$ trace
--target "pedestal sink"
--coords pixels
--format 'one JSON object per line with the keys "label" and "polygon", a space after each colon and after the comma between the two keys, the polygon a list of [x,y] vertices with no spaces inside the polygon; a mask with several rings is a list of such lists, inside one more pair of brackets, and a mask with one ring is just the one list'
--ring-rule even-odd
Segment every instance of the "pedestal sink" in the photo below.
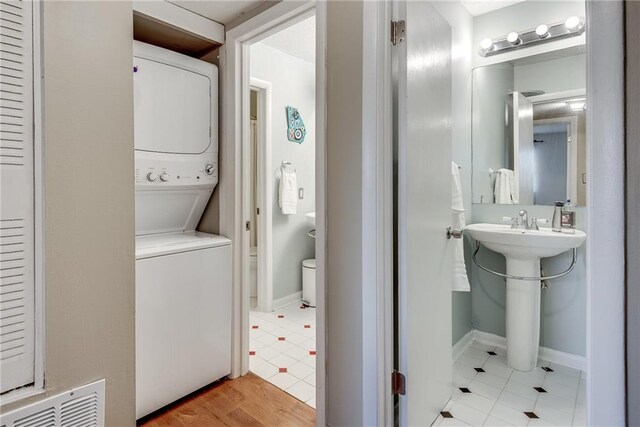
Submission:
{"label": "pedestal sink", "polygon": [[[467,226],[464,231],[484,246],[505,256],[506,260],[506,275],[524,278],[535,278],[540,276],[540,258],[551,257],[580,246],[586,240],[586,233],[576,230],[574,234],[554,232],[549,228],[537,230],[512,229],[507,225],[478,223]],[[540,280],[527,280],[507,278],[506,325],[507,351],[508,364],[515,369],[522,371],[530,371],[536,366],[538,352],[540,329],[540,306],[541,284]]]}

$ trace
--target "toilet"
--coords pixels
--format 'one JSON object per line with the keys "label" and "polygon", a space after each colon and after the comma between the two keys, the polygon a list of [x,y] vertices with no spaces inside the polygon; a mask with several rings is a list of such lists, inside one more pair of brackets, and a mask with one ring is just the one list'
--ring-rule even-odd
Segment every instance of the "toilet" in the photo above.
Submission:
{"label": "toilet", "polygon": [[303,281],[302,286],[302,299],[303,303],[314,308],[316,304],[316,259],[305,259],[302,264],[302,277]]}

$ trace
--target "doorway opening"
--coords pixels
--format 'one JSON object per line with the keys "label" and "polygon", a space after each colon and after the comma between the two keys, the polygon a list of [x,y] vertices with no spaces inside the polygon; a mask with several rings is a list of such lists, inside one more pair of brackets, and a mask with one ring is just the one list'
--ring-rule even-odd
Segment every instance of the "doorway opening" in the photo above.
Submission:
{"label": "doorway opening", "polygon": [[248,369],[315,409],[316,371],[315,224],[316,197],[315,97],[315,17],[312,13],[251,44],[248,49],[249,99],[248,113],[243,119],[250,133],[243,150],[243,203],[246,207],[245,244],[243,251],[244,268],[249,284],[248,353]]}

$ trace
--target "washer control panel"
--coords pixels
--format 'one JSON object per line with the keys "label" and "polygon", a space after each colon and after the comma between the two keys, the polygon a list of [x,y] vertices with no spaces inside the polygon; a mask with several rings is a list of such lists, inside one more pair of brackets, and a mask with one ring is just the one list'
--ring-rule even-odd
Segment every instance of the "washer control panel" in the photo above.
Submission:
{"label": "washer control panel", "polygon": [[218,180],[218,173],[217,162],[213,160],[209,161],[200,159],[188,160],[183,159],[170,161],[136,158],[135,175],[135,182],[137,186],[176,186],[189,185],[216,184]]}

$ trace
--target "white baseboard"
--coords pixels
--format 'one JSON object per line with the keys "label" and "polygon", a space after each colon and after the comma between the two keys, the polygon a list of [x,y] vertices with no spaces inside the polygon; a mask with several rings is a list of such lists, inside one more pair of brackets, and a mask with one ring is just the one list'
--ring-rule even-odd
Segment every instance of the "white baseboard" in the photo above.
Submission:
{"label": "white baseboard", "polygon": [[[585,357],[559,351],[540,346],[539,349],[539,358],[568,367],[584,371],[586,370],[586,359]],[[477,341],[484,344],[505,348],[507,344],[506,338],[493,334],[477,330],[473,330],[473,340]]]}
{"label": "white baseboard", "polygon": [[297,292],[278,299],[274,299],[273,303],[273,307],[275,311],[276,310],[292,303],[297,302],[301,302],[302,298],[302,290]]}
{"label": "white baseboard", "polygon": [[455,364],[458,359],[469,347],[472,343],[474,339],[474,330],[471,330],[466,334],[453,345],[452,350],[452,357]]}

